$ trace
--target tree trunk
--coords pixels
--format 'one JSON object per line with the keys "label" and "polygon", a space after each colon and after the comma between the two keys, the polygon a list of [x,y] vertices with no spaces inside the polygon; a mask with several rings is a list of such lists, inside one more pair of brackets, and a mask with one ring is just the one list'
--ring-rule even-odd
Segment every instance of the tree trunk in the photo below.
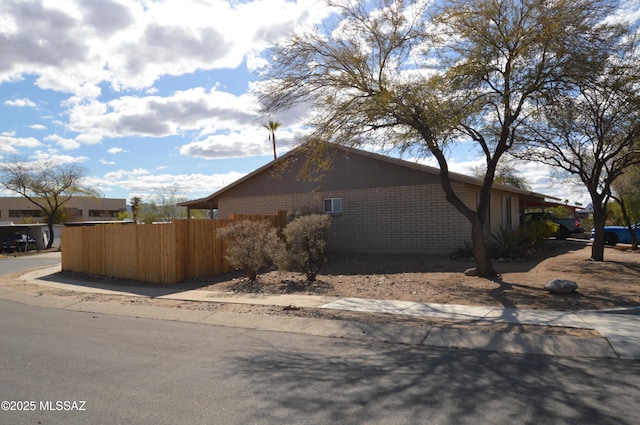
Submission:
{"label": "tree trunk", "polygon": [[54,215],[50,215],[52,216],[47,217],[47,225],[49,232],[49,239],[45,248],[45,249],[49,249],[52,247],[54,240],[54,229],[53,225],[54,219]]}
{"label": "tree trunk", "polygon": [[631,218],[629,215],[624,199],[613,198],[618,202],[621,208],[625,224],[628,229],[630,233],[631,243],[631,250],[636,251],[638,246],[638,242],[636,236],[636,230],[632,227],[634,223],[631,222]]}
{"label": "tree trunk", "polygon": [[485,242],[483,226],[477,216],[472,223],[472,243],[474,252],[474,256],[477,270],[477,276],[487,278],[496,277],[497,273],[494,268],[491,260],[489,252],[486,247]]}
{"label": "tree trunk", "polygon": [[275,161],[277,157],[276,156],[276,143],[275,134],[272,130],[271,139],[273,147],[273,151],[274,161]]}
{"label": "tree trunk", "polygon": [[606,220],[606,206],[604,207],[601,205],[596,206],[596,201],[593,202],[594,210],[593,214],[594,220],[594,226],[595,232],[594,241],[592,247],[591,259],[594,261],[603,261],[604,259],[605,238],[604,233],[604,228]]}
{"label": "tree trunk", "polygon": [[476,267],[474,275],[485,278],[491,278],[497,276],[484,240],[484,223],[487,215],[491,188],[494,180],[496,167],[501,156],[506,150],[506,140],[501,140],[495,152],[494,156],[489,163],[477,201],[477,210],[475,211],[468,207],[462,199],[457,195],[452,186],[447,161],[444,153],[434,141],[430,128],[418,119],[411,125],[419,130],[427,146],[436,159],[440,168],[439,177],[447,201],[472,224],[472,242]]}

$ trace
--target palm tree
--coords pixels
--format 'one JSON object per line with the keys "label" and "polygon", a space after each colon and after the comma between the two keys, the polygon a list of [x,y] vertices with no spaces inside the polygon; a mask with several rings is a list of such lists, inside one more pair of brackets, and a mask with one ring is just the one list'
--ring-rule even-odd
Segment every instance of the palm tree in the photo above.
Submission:
{"label": "palm tree", "polygon": [[276,144],[275,131],[279,128],[280,124],[279,122],[274,121],[270,120],[264,127],[270,132],[269,135],[269,140],[272,142],[273,148],[274,161],[276,158]]}
{"label": "palm tree", "polygon": [[142,203],[143,203],[140,197],[136,196],[134,196],[131,200],[131,207],[133,219],[134,224],[137,224],[137,221],[139,213],[142,207]]}

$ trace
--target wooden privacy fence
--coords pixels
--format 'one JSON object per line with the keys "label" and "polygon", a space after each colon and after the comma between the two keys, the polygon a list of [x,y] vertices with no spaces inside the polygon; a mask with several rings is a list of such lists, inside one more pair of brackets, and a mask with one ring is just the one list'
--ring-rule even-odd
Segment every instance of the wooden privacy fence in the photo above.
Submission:
{"label": "wooden privacy fence", "polygon": [[286,212],[280,212],[275,215],[232,215],[230,219],[200,220],[175,220],[171,223],[135,225],[109,224],[93,226],[63,227],[61,244],[62,258],[62,270],[155,283],[172,284],[191,278],[204,278],[233,270],[224,257],[224,243],[216,234],[217,229],[227,226],[237,220],[270,220],[279,228],[286,226]]}

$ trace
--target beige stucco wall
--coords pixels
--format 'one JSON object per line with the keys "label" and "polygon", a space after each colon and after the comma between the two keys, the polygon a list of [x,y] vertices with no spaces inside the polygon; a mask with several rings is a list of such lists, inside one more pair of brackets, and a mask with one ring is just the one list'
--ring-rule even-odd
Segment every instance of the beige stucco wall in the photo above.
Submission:
{"label": "beige stucco wall", "polygon": [[519,198],[517,194],[505,192],[495,191],[491,194],[490,215],[489,224],[493,229],[501,226],[510,227],[515,227],[519,226]]}
{"label": "beige stucco wall", "polygon": [[[279,210],[307,209],[321,211],[324,198],[342,198],[342,213],[333,216],[331,228],[329,248],[333,250],[350,250],[366,252],[417,252],[439,254],[452,253],[470,239],[470,223],[446,200],[440,184],[417,185],[289,194],[285,195],[235,197],[220,197],[219,202],[219,218],[227,218],[231,213],[248,214],[272,214]],[[492,196],[491,225],[497,228],[503,221],[502,194],[497,193]],[[461,183],[454,183],[454,188],[468,205],[475,205],[476,189]],[[512,198],[512,224],[517,226],[517,195],[504,194]]]}
{"label": "beige stucco wall", "polygon": [[[87,197],[72,197],[69,201],[64,204],[64,207],[83,213],[76,219],[82,221],[96,221],[113,220],[115,215],[119,212],[126,211],[126,199]],[[21,223],[28,222],[45,222],[44,218],[38,216],[40,209],[24,197],[0,197],[0,221],[7,222]],[[10,212],[11,210],[29,211],[33,211],[33,216],[13,216]],[[110,212],[111,216],[103,216],[99,215],[104,211]]]}

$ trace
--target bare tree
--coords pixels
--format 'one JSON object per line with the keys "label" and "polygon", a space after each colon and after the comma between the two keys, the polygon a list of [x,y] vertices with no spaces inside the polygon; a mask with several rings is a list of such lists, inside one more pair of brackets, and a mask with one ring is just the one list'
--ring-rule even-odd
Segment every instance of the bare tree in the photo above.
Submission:
{"label": "bare tree", "polygon": [[[576,53],[592,46],[587,42],[607,27],[600,21],[611,11],[604,0],[560,0],[552,2],[537,0],[446,0],[442,3],[425,0],[381,0],[376,3],[330,0],[329,5],[340,12],[324,25],[293,35],[274,49],[272,66],[263,83],[262,100],[268,115],[300,103],[308,103],[314,107],[313,130],[307,140],[392,147],[434,156],[440,168],[440,181],[448,201],[470,222],[477,274],[486,278],[497,275],[484,242],[491,189],[499,162],[518,140],[517,135],[530,105],[553,91],[561,89],[563,80],[573,71],[572,58]],[[478,197],[471,204],[455,191],[450,178],[447,153],[452,143],[465,143],[483,155],[486,168]],[[440,8],[431,10],[434,4],[442,4]]]}
{"label": "bare tree", "polygon": [[174,187],[168,188],[165,186],[152,195],[149,203],[144,203],[140,198],[138,206],[138,214],[140,218],[144,223],[149,224],[155,222],[170,222],[176,218],[182,218],[186,217],[186,208],[176,204],[188,200],[185,196],[178,193],[178,188]]}
{"label": "bare tree", "polygon": [[4,187],[22,196],[41,209],[47,221],[50,237],[46,248],[50,248],[54,240],[54,231],[53,226],[56,217],[66,202],[70,200],[72,196],[96,196],[96,191],[83,185],[82,180],[86,175],[86,169],[77,164],[63,164],[26,162],[17,158],[0,164],[0,181]]}

